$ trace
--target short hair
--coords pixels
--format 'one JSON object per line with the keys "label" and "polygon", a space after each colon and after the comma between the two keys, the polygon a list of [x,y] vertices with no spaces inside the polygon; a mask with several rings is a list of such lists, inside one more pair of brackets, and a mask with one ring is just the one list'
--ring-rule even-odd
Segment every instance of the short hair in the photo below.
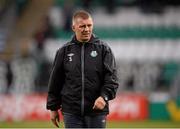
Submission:
{"label": "short hair", "polygon": [[91,13],[86,12],[88,11],[82,10],[80,10],[78,11],[73,14],[72,22],[73,26],[75,21],[78,17],[79,18],[85,19],[92,18],[90,14]]}

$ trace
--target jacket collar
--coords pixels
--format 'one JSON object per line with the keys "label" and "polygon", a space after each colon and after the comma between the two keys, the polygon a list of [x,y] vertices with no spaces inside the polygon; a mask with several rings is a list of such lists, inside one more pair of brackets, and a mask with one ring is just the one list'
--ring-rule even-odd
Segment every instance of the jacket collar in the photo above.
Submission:
{"label": "jacket collar", "polygon": [[[98,37],[94,36],[96,35],[94,34],[93,33],[89,41],[85,43],[93,43],[99,40]],[[77,40],[76,36],[74,34],[71,41],[73,43],[80,43],[81,45],[81,42]]]}

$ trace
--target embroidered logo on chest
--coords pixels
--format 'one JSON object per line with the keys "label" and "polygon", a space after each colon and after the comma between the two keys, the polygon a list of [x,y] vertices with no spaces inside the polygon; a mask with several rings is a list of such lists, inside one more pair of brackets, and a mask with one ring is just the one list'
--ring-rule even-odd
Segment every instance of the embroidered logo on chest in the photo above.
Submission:
{"label": "embroidered logo on chest", "polygon": [[91,57],[96,57],[98,55],[97,51],[91,51],[91,54],[90,52]]}
{"label": "embroidered logo on chest", "polygon": [[72,57],[74,56],[74,53],[71,53],[67,54],[67,55],[70,62],[72,61]]}

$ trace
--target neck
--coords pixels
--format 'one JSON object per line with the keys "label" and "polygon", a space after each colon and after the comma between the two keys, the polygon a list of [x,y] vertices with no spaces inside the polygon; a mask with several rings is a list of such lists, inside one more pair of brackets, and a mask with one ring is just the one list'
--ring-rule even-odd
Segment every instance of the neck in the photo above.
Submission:
{"label": "neck", "polygon": [[77,39],[77,38],[76,36],[76,40],[81,43],[85,43],[90,41],[90,39],[88,40],[83,40]]}
{"label": "neck", "polygon": [[85,43],[89,41],[90,40],[86,41],[81,41],[77,40],[81,43]]}

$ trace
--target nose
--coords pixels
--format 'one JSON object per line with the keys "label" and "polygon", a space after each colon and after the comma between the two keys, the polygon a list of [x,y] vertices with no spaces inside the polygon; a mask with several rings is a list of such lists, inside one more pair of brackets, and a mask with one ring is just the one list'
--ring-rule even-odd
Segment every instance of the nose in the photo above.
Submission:
{"label": "nose", "polygon": [[89,29],[88,25],[87,27],[86,25],[84,28],[84,31],[88,31]]}

